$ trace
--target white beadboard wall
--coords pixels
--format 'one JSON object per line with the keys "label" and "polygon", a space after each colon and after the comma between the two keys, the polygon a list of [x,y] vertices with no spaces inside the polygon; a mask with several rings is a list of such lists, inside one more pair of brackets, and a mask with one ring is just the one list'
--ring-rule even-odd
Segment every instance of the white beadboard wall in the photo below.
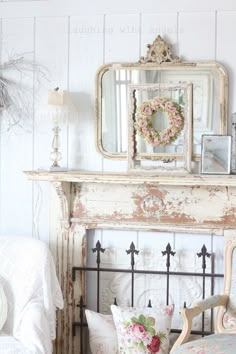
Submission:
{"label": "white beadboard wall", "polygon": [[[216,60],[222,62],[229,71],[230,90],[229,117],[236,109],[235,89],[236,73],[236,50],[234,44],[236,29],[236,3],[232,0],[199,0],[195,2],[187,0],[145,0],[96,1],[60,0],[30,0],[22,1],[0,0],[0,57],[2,62],[11,55],[24,53],[48,69],[48,80],[36,85],[34,78],[29,76],[26,80],[32,91],[31,110],[30,118],[25,119],[22,127],[7,132],[5,123],[1,121],[0,147],[0,234],[33,236],[48,241],[49,235],[49,210],[50,188],[48,183],[30,183],[21,171],[49,167],[50,163],[49,157],[52,134],[52,125],[47,112],[47,91],[57,86],[69,91],[76,110],[70,113],[67,121],[62,124],[62,138],[63,165],[69,168],[103,171],[126,171],[127,165],[125,161],[111,161],[103,158],[95,151],[94,136],[94,79],[97,68],[105,62],[120,61],[137,61],[140,55],[145,55],[147,45],[159,34],[172,43],[176,54],[187,60]],[[121,231],[99,231],[91,233],[91,244],[99,237],[108,246],[112,235],[125,242],[131,239],[139,245],[150,245],[154,242],[170,243],[177,248],[185,247],[189,236],[177,234],[154,235],[140,232],[130,233],[126,232],[124,238]],[[193,235],[191,243],[197,246],[205,242],[209,248],[218,254],[220,271],[222,256],[222,237],[216,236]]]}

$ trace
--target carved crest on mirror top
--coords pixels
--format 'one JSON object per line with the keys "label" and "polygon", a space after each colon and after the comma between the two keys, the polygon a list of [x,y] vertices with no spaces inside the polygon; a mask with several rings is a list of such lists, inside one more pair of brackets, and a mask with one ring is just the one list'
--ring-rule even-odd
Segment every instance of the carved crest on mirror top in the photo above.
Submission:
{"label": "carved crest on mirror top", "polygon": [[142,63],[153,63],[160,64],[166,62],[170,62],[175,63],[180,62],[180,61],[179,57],[172,54],[172,49],[171,51],[172,46],[165,41],[164,41],[160,35],[159,34],[152,44],[148,44],[147,46],[148,50],[147,51],[146,57],[141,57],[139,62]]}

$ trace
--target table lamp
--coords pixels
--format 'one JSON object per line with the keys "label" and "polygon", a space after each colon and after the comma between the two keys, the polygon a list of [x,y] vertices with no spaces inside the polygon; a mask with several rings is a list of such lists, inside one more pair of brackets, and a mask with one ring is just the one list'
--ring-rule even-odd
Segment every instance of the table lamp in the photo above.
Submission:
{"label": "table lamp", "polygon": [[50,169],[55,171],[65,169],[60,167],[59,162],[62,158],[62,155],[60,151],[60,138],[59,134],[60,132],[59,121],[62,115],[63,109],[63,107],[65,103],[65,92],[57,87],[53,90],[49,90],[48,95],[48,105],[51,106],[52,110],[53,128],[52,127],[53,134],[53,138],[51,146],[52,147],[52,151],[50,155],[50,157],[53,163]]}

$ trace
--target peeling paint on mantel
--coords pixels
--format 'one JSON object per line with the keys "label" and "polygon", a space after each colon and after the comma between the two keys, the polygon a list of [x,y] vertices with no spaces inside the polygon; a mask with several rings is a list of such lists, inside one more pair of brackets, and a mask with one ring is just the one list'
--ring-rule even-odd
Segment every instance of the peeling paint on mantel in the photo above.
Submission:
{"label": "peeling paint on mantel", "polygon": [[81,294],[85,295],[85,278],[81,277],[72,285],[72,265],[79,266],[86,262],[86,229],[106,228],[111,229],[121,228],[137,230],[142,230],[182,231],[190,234],[194,232],[211,233],[222,235],[226,233],[234,233],[236,222],[236,175],[205,176],[199,175],[141,175],[102,173],[73,171],[63,172],[31,171],[25,172],[30,180],[45,180],[53,182],[54,194],[58,197],[53,200],[52,216],[55,221],[50,236],[50,243],[54,250],[54,255],[60,280],[62,285],[65,303],[65,309],[58,321],[57,354],[73,354],[78,353],[78,336],[72,338],[72,322],[77,316],[76,302]]}
{"label": "peeling paint on mantel", "polygon": [[187,174],[165,174],[155,175],[148,173],[144,174],[118,173],[88,172],[75,170],[63,172],[52,172],[39,170],[37,171],[27,171],[25,172],[29,179],[33,180],[50,181],[60,181],[69,182],[86,183],[90,182],[97,183],[126,184],[170,185],[175,186],[224,186],[236,186],[236,175],[196,175],[185,173]]}
{"label": "peeling paint on mantel", "polygon": [[80,194],[75,196],[76,200],[72,213],[72,217],[84,222],[84,224],[89,225],[91,221],[96,222],[105,222],[112,225],[116,222],[124,223],[141,223],[149,228],[150,223],[160,225],[164,224],[172,225],[181,224],[182,226],[208,228],[233,228],[236,223],[236,188],[200,186],[199,188],[186,186],[164,186],[158,187],[144,185],[140,190],[140,186],[118,184],[115,189],[113,185],[104,185],[91,183],[81,184]]}

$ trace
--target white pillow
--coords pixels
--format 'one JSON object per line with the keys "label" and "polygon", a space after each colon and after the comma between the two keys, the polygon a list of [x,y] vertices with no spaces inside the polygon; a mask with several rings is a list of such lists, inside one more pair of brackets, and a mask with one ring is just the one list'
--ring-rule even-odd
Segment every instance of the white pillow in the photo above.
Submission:
{"label": "white pillow", "polygon": [[6,321],[7,317],[8,306],[7,301],[2,285],[0,283],[0,331],[4,325]]}
{"label": "white pillow", "polygon": [[118,354],[118,348],[116,331],[112,315],[106,315],[94,312],[89,310],[85,310],[89,331],[89,337],[90,347],[92,354]]}
{"label": "white pillow", "polygon": [[123,308],[115,305],[111,305],[111,309],[117,333],[119,354],[135,354],[133,353],[141,354],[152,353],[165,354],[169,353],[169,335],[171,326],[171,322],[174,308],[174,305],[165,306],[161,308],[130,308]]}

